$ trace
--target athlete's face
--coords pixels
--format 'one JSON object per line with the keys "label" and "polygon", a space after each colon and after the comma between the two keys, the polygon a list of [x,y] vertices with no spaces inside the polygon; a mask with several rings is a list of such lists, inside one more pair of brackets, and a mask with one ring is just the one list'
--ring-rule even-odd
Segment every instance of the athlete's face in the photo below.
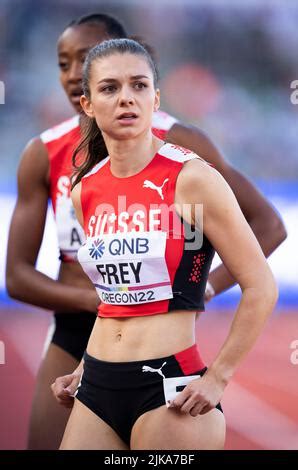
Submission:
{"label": "athlete's face", "polygon": [[89,50],[97,44],[105,40],[110,39],[105,29],[104,25],[98,24],[83,24],[67,28],[60,37],[57,44],[59,68],[60,68],[60,81],[71,103],[78,113],[82,111],[80,104],[80,97],[82,94],[82,70],[85,57]]}
{"label": "athlete's face", "polygon": [[159,90],[155,89],[154,85],[153,72],[145,57],[128,53],[120,54],[115,52],[113,55],[94,60],[91,66],[89,83],[90,97],[82,96],[81,100],[81,104],[86,114],[91,118],[95,118],[98,126],[106,135],[116,139],[129,139],[148,131],[151,127],[153,111],[157,110],[159,106]]}

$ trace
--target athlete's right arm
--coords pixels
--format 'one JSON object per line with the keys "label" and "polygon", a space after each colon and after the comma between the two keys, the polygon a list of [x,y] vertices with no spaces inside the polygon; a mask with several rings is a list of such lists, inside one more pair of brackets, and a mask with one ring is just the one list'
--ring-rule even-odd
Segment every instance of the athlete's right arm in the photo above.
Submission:
{"label": "athlete's right arm", "polygon": [[23,153],[18,172],[18,196],[11,223],[9,235],[6,272],[6,284],[9,295],[15,299],[47,309],[65,311],[88,311],[96,313],[96,303],[97,295],[96,290],[69,286],[54,280],[35,269],[35,265],[42,240],[46,217],[49,194],[49,184],[48,180],[49,166],[47,151],[41,140],[37,138],[29,142]]}

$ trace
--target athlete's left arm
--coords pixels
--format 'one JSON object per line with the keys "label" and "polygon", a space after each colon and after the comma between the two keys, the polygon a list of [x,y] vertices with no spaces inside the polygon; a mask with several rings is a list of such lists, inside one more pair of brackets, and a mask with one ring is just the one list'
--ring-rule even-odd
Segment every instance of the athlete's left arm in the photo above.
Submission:
{"label": "athlete's left arm", "polygon": [[[184,204],[203,204],[203,231],[210,241],[242,290],[242,296],[229,332],[223,345],[207,372],[201,379],[193,381],[174,399],[174,405],[193,415],[206,412],[215,407],[220,400],[226,385],[235,371],[254,344],[260,334],[266,320],[271,313],[277,300],[277,287],[270,268],[254,235],[246,221],[235,198],[233,193],[225,181],[218,172],[201,161],[194,160],[187,163],[178,176],[176,192],[177,211]],[[189,221],[201,227],[201,223],[193,218]]]}
{"label": "athlete's left arm", "polygon": [[[266,257],[267,257],[286,239],[286,231],[283,222],[279,215],[268,201],[249,180],[231,165],[227,161],[205,133],[193,126],[189,126],[179,123],[175,123],[169,131],[167,135],[167,142],[182,146],[191,150],[210,163],[220,172],[234,192],[239,205],[246,219],[259,242]],[[210,273],[209,280],[217,294],[231,287],[235,282],[224,265],[221,265]]]}

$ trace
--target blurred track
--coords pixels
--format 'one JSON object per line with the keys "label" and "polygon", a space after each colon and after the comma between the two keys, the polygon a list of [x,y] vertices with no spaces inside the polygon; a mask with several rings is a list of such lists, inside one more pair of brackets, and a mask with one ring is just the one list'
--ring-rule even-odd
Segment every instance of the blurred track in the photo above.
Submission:
{"label": "blurred track", "polygon": [[[228,425],[226,449],[298,449],[298,433],[297,382],[298,366],[291,363],[291,352],[290,345],[294,339],[298,339],[298,327],[297,310],[275,312],[270,319],[256,345],[244,361],[226,390],[222,402]],[[197,342],[201,348],[203,356],[207,363],[211,361],[222,344],[232,320],[232,315],[228,312],[223,311],[219,313],[211,312],[205,313],[199,321],[197,336]]]}
{"label": "blurred track", "polygon": [[[290,360],[291,352],[290,345],[293,340],[298,339],[298,311],[277,311],[269,321],[261,337],[253,350],[245,360],[227,388],[222,402],[228,425],[226,449],[298,449],[298,432],[297,383],[298,365],[292,364]],[[41,357],[44,343],[51,318],[51,314],[34,308],[10,305],[0,308],[0,340],[5,344],[5,364],[0,364],[1,399],[0,404],[0,449],[24,449],[26,445],[27,429],[35,377]],[[210,363],[224,339],[232,319],[231,312],[221,310],[217,313],[210,310],[199,319],[197,330],[197,340],[206,363]]]}

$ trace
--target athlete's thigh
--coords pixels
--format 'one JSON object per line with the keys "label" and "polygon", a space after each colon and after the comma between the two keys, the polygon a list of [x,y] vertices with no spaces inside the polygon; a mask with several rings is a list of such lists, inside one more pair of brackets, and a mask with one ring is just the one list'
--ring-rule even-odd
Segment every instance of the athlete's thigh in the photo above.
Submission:
{"label": "athlete's thigh", "polygon": [[193,417],[188,414],[183,414],[179,410],[167,409],[165,405],[141,415],[134,425],[131,436],[131,449],[135,450],[144,449],[170,449],[174,450],[183,449],[195,449],[199,450],[214,449],[223,449],[225,437],[225,419],[223,413],[217,409],[215,409],[204,415]]}
{"label": "athlete's thigh", "polygon": [[55,344],[51,343],[49,347],[46,355],[40,367],[37,377],[34,396],[32,406],[29,433],[28,448],[33,450],[44,449],[58,449],[60,444],[69,415],[71,410],[64,407],[59,404],[54,397],[50,386],[56,378],[72,372],[77,367],[78,362],[75,358]]}
{"label": "athlete's thigh", "polygon": [[59,450],[127,450],[129,449],[113,429],[80,401],[76,399],[68,422],[65,431],[61,445]]}

